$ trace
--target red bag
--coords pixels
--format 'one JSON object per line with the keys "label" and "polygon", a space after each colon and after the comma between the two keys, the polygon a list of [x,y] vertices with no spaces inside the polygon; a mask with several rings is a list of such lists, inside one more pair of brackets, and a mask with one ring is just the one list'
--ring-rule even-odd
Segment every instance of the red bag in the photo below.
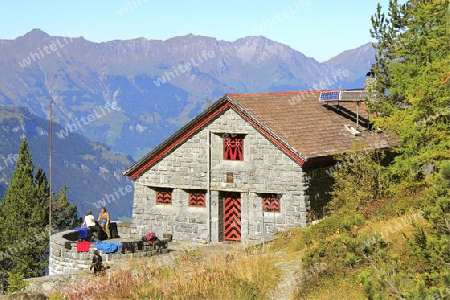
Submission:
{"label": "red bag", "polygon": [[158,240],[158,237],[157,237],[155,232],[151,232],[147,234],[145,235],[147,236],[145,236],[148,243],[151,245],[157,240]]}

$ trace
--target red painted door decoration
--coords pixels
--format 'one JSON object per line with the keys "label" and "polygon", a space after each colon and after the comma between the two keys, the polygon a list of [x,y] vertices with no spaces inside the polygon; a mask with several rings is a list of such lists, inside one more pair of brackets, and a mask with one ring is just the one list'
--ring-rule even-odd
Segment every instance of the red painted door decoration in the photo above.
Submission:
{"label": "red painted door decoration", "polygon": [[225,196],[224,201],[224,234],[225,240],[236,241],[241,241],[241,201],[239,193],[230,193]]}
{"label": "red painted door decoration", "polygon": [[234,137],[232,138],[225,138],[224,141],[224,149],[223,153],[224,157],[224,160],[243,160],[243,145],[244,139],[240,137]]}

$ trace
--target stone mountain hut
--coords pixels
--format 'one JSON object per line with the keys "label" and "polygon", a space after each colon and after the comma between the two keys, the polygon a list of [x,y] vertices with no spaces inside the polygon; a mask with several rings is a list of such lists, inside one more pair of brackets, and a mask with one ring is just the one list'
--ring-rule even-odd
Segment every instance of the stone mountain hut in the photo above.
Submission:
{"label": "stone mountain hut", "polygon": [[143,234],[154,231],[161,237],[164,233],[171,233],[174,240],[197,242],[241,241],[258,239],[267,234],[305,225],[322,216],[323,206],[330,200],[329,191],[333,181],[329,174],[334,161],[333,154],[352,150],[352,140],[362,140],[372,147],[386,149],[392,147],[392,140],[383,132],[368,131],[369,120],[365,104],[360,100],[369,94],[362,90],[348,92],[346,102],[341,91],[282,92],[262,94],[228,94],[217,101],[133,165],[123,172],[135,182],[135,189],[132,222],[138,233]]}

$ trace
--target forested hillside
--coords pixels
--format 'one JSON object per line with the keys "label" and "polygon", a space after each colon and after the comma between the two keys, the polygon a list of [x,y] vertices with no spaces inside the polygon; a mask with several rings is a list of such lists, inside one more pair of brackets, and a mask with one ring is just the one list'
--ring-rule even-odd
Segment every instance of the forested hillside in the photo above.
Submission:
{"label": "forested hillside", "polygon": [[[59,137],[56,133],[62,129],[56,122],[53,127],[54,132],[53,145],[53,178],[54,188],[58,189],[63,186],[67,186],[67,196],[77,205],[79,215],[83,216],[87,209],[97,212],[102,205],[106,206],[114,219],[121,217],[131,217],[132,202],[134,189],[131,181],[122,176],[122,171],[134,162],[130,157],[112,152],[106,145],[91,141],[76,132],[70,132],[67,136]],[[27,109],[16,107],[0,107],[0,198],[2,197],[11,179],[15,167],[22,140],[25,136],[28,140],[35,165],[41,168],[49,177],[49,121],[41,119],[29,113]]]}

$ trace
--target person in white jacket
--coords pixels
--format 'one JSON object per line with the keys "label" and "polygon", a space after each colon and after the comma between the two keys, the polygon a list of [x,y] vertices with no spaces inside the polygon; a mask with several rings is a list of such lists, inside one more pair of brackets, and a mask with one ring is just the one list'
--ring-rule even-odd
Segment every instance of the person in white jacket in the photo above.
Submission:
{"label": "person in white jacket", "polygon": [[84,222],[82,225],[82,227],[87,227],[96,226],[95,219],[92,213],[92,210],[88,210],[85,215]]}

